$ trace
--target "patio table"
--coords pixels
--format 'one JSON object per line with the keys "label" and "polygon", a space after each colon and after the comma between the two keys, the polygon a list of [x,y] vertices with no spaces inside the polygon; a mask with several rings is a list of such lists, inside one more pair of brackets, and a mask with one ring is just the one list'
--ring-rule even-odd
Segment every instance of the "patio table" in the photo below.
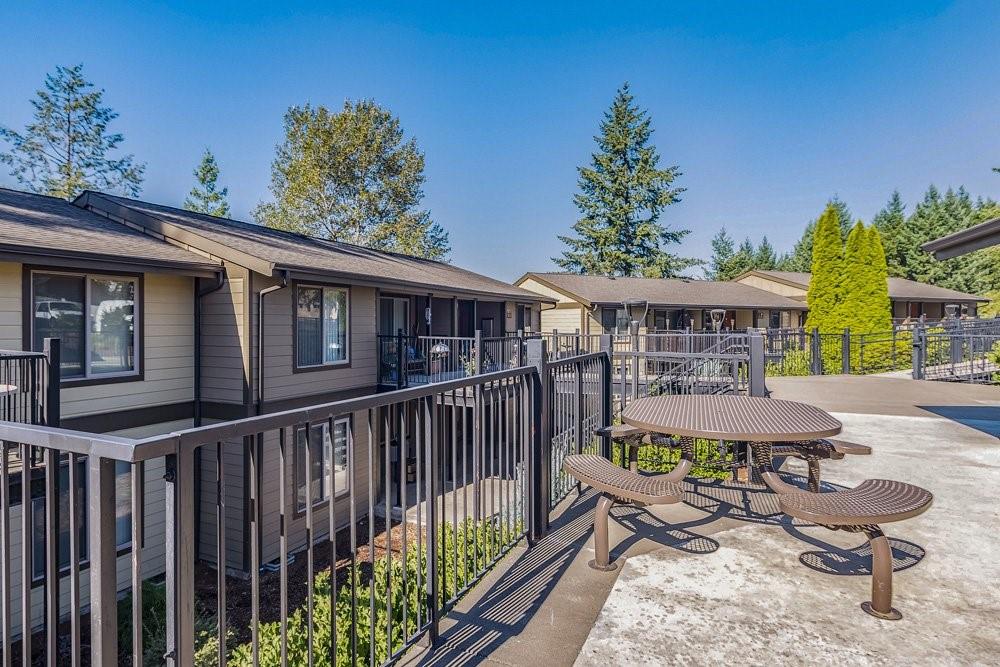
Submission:
{"label": "patio table", "polygon": [[770,462],[771,443],[815,440],[839,434],[843,425],[828,413],[811,405],[788,400],[734,395],[677,395],[640,398],[627,406],[622,415],[622,423],[648,431],[677,436],[749,443],[753,463],[757,467]]}

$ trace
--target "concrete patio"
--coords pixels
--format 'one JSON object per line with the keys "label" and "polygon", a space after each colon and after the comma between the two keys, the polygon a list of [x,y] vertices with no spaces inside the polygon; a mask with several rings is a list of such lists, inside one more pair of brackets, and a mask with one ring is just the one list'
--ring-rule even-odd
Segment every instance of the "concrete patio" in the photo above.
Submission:
{"label": "concrete patio", "polygon": [[[689,484],[685,504],[647,510],[616,507],[611,531],[612,553],[621,566],[610,574],[592,570],[585,565],[593,556],[591,525],[594,493],[567,499],[548,536],[533,548],[516,550],[445,619],[440,643],[433,649],[417,649],[407,657],[407,664],[515,664],[578,665],[749,663],[855,663],[994,664],[1000,651],[1000,589],[1000,511],[995,500],[1000,464],[1000,392],[997,388],[891,378],[830,376],[767,380],[776,397],[807,401],[832,412],[845,424],[844,437],[874,445],[874,455],[824,464],[824,482],[851,487],[867,477],[895,478],[924,486],[935,494],[935,505],[921,517],[886,527],[896,556],[895,605],[905,616],[898,622],[879,621],[863,613],[858,605],[870,594],[864,537],[793,522],[779,513],[773,497],[761,488],[729,483]],[[792,479],[803,470],[791,462],[786,467]]]}

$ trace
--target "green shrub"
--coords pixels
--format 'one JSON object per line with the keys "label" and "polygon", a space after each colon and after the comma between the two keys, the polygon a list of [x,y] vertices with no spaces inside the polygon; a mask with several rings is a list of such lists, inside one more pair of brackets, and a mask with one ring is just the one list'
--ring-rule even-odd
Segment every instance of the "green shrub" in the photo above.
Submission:
{"label": "green shrub", "polygon": [[[725,479],[729,477],[729,471],[718,466],[732,462],[732,455],[728,453],[724,456],[720,456],[717,446],[717,441],[696,438],[694,461],[690,476],[705,479]],[[638,457],[640,469],[647,472],[665,473],[672,471],[680,459],[681,451],[677,448],[670,448],[651,445],[639,447]],[[623,465],[623,448],[620,443],[612,444],[611,459],[616,465]]]}
{"label": "green shrub", "polygon": [[[426,572],[427,568],[427,549],[409,543],[405,563],[400,554],[376,559],[370,576],[365,575],[363,563],[349,569],[346,582],[338,586],[336,593],[336,661],[332,664],[328,650],[334,629],[331,623],[331,583],[329,570],[315,575],[312,623],[313,643],[313,664],[319,667],[345,667],[368,664],[371,650],[371,633],[374,622],[374,651],[376,664],[387,661],[392,653],[402,650],[407,640],[419,631],[418,616],[424,624],[428,617]],[[457,529],[448,523],[441,527],[438,552],[438,572],[445,574],[439,579],[438,606],[455,597],[495,560],[507,546],[515,541],[524,529],[521,521],[502,522],[497,519],[477,524],[471,520],[458,524]],[[300,607],[288,617],[286,648],[289,665],[307,664],[309,618],[306,607]],[[280,622],[262,623],[259,632],[259,663],[266,667],[280,664],[281,648]],[[233,649],[229,663],[236,666],[252,665],[252,645],[247,643]],[[352,663],[352,633],[356,647],[358,662]],[[387,635],[387,623],[391,620],[392,636]],[[375,616],[373,620],[370,603],[374,599]],[[357,601],[352,618],[352,599]],[[402,584],[405,569],[407,585]]]}
{"label": "green shrub", "polygon": [[[164,657],[166,650],[166,588],[162,581],[146,580],[142,586],[142,611],[143,665],[165,665]],[[195,667],[210,667],[217,664],[217,634],[214,616],[200,609],[195,619],[196,643]],[[132,639],[132,596],[130,592],[118,602],[119,664],[133,664]]]}

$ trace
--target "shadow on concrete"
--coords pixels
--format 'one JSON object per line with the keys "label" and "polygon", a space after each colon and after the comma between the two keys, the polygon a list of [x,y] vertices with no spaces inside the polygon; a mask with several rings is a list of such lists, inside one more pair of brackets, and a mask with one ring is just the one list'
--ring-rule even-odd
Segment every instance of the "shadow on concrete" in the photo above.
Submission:
{"label": "shadow on concrete", "polygon": [[980,431],[989,435],[1000,438],[1000,406],[974,405],[976,406],[963,405],[965,406],[916,406],[921,409]]}
{"label": "shadow on concrete", "polygon": [[[802,552],[799,556],[799,561],[805,566],[822,573],[846,576],[856,576],[871,575],[872,552],[869,542],[850,549],[843,549],[831,546],[824,550]],[[888,538],[893,556],[893,571],[901,571],[917,565],[926,555],[925,548],[911,542],[894,538]]]}
{"label": "shadow on concrete", "polygon": [[[442,632],[435,647],[413,664],[426,665],[474,665],[482,662],[505,642],[521,633],[541,607],[591,536],[594,510],[598,494],[590,488],[573,500],[566,510],[551,523],[549,532],[540,540],[515,558],[509,567],[467,611],[452,610],[447,617],[456,623]],[[618,558],[634,544],[643,539],[650,539],[665,547],[675,548],[690,553],[710,553],[720,547],[716,541],[694,533],[690,529],[716,520],[720,516],[713,513],[696,521],[674,524],[665,523],[642,508],[631,506],[616,506],[611,513],[612,519],[632,531],[631,535],[616,546],[611,555],[612,559]]]}

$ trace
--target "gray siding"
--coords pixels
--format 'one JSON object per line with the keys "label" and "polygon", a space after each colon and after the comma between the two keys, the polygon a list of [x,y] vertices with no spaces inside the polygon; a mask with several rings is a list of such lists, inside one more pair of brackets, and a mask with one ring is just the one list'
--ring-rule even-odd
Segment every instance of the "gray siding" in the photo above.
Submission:
{"label": "gray siding", "polygon": [[227,263],[227,279],[222,288],[203,297],[201,334],[202,338],[202,397],[204,401],[242,404],[244,400],[244,389],[249,350],[246,327],[246,304],[249,279],[246,269]]}

